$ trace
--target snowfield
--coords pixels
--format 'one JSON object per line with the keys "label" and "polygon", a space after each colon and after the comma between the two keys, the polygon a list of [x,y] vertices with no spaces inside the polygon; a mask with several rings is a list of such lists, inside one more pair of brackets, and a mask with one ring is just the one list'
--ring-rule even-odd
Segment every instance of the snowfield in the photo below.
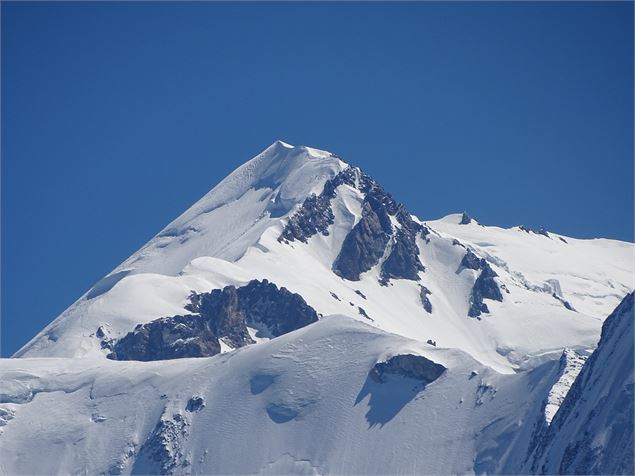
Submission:
{"label": "snowfield", "polygon": [[[477,362],[462,351],[435,347],[384,332],[340,314],[273,340],[209,358],[151,362],[115,362],[104,359],[36,358],[4,360],[2,367],[2,406],[13,416],[1,430],[0,466],[5,474],[84,473],[88,474],[166,472],[160,465],[178,452],[176,471],[197,474],[299,473],[304,474],[415,474],[513,471],[525,453],[531,434],[520,424],[542,418],[542,398],[557,377],[557,361],[548,362],[529,372],[502,375]],[[423,355],[449,369],[438,379],[420,391],[416,380],[400,379],[381,385],[367,376],[374,364],[400,352]],[[177,414],[186,422],[184,430],[165,443],[170,451],[160,452],[162,441],[150,439],[160,419],[174,420]],[[135,458],[149,439],[162,458],[139,469]],[[197,412],[185,411],[189,399],[201,396],[205,406]],[[492,424],[502,441],[491,440]]]}
{"label": "snowfield", "polygon": [[[332,219],[324,233],[317,232],[304,241],[280,238],[289,221],[302,212],[306,197],[318,196],[350,166],[329,152],[277,142],[239,168],[85,294],[12,357],[0,361],[0,474],[290,474],[476,474],[539,471],[535,450],[548,431],[576,378],[598,343],[603,322],[634,287],[635,245],[606,239],[581,240],[541,230],[485,226],[461,213],[428,222],[408,215],[422,231],[413,239],[422,268],[416,279],[383,279],[382,266],[399,244],[397,238],[405,219],[390,215],[393,234],[380,260],[355,281],[342,278],[332,267],[353,229],[368,225],[368,194],[357,171],[355,181],[338,184],[328,204]],[[115,342],[141,325],[165,317],[188,314],[190,293],[206,293],[229,285],[242,286],[255,279],[266,279],[299,295],[320,314],[320,321],[273,339],[249,330],[256,344],[236,349],[221,339],[221,353],[211,357],[145,362],[109,360],[105,341]],[[426,384],[399,374],[380,384],[369,376],[374,365],[397,355],[422,356],[447,368],[438,379]],[[485,296],[486,312],[470,317],[480,287],[499,290],[502,300]],[[609,382],[619,387],[632,376],[632,363]],[[327,211],[306,219],[329,221]],[[483,282],[487,270],[494,276]]]}

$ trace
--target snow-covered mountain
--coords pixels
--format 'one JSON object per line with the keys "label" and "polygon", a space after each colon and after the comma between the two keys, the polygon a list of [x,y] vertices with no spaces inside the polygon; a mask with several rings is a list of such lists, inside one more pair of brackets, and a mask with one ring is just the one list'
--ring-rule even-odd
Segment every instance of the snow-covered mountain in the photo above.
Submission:
{"label": "snow-covered mountain", "polygon": [[634,393],[635,379],[633,363],[635,358],[634,347],[634,294],[630,293],[607,319],[603,325],[601,338],[597,349],[585,364],[563,402],[547,434],[532,457],[530,470],[547,473],[574,474],[632,474],[634,467]]}
{"label": "snow-covered mountain", "polygon": [[[587,361],[597,344],[604,320],[633,288],[634,244],[602,239],[580,240],[537,229],[485,227],[464,213],[424,222],[394,200],[375,179],[328,152],[278,141],[229,176],[97,284],[11,358],[0,362],[0,473],[258,473],[481,473],[552,472],[563,441],[578,431],[574,417],[560,416],[574,405],[569,389],[601,399],[588,378],[618,360],[627,367],[601,381],[619,394],[632,387],[632,361],[604,349],[618,346],[617,339],[602,338],[600,349]],[[605,416],[588,418],[595,436],[605,430],[632,447],[632,431]],[[632,336],[632,295],[630,310],[615,311],[631,324],[620,327],[621,342]],[[618,397],[610,402],[622,418],[632,413]],[[632,459],[621,466],[602,465],[617,472],[632,471]],[[591,440],[595,448],[610,443],[598,436]]]}

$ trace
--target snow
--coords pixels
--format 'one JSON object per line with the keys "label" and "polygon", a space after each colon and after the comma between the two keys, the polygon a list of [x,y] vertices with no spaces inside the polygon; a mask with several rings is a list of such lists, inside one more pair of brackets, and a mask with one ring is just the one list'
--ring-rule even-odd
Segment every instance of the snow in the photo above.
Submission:
{"label": "snow", "polygon": [[[0,448],[0,474],[75,473],[102,474],[117,469],[127,475],[135,466],[136,458],[162,419],[185,418],[185,434],[168,440],[169,454],[181,454],[189,472],[209,474],[245,474],[302,470],[319,474],[473,473],[476,467],[487,466],[494,455],[499,463],[510,462],[524,451],[529,436],[521,432],[512,433],[501,448],[482,431],[493,420],[508,424],[522,417],[535,418],[540,410],[527,396],[540,399],[551,383],[542,368],[539,372],[501,375],[483,366],[461,351],[437,348],[387,333],[340,314],[270,341],[207,358],[141,363],[86,359],[12,359],[0,361],[3,390],[0,407],[15,412],[15,417],[4,426]],[[399,379],[383,384],[374,383],[367,374],[375,363],[398,353],[419,354],[448,368],[447,372],[419,392],[414,381]],[[202,396],[206,406],[195,414],[183,411],[192,396]],[[469,378],[475,368],[480,375]]]}
{"label": "snow", "polygon": [[[359,282],[345,281],[330,270],[344,238],[360,218],[362,197],[357,189],[343,184],[331,204],[336,219],[327,236],[316,234],[305,244],[297,241],[287,244],[277,241],[286,219],[310,193],[319,193],[325,181],[346,166],[329,152],[277,142],[229,176],[110,275],[116,277],[92,289],[15,355],[23,357],[106,357],[99,340],[91,336],[105,321],[111,325],[111,337],[120,337],[139,324],[161,317],[183,313],[190,291],[205,292],[230,284],[241,285],[252,279],[267,279],[302,295],[322,315],[343,314],[369,323],[357,310],[363,308],[377,328],[425,342],[432,338],[440,347],[460,349],[499,372],[511,372],[537,365],[547,359],[558,359],[564,348],[593,349],[603,320],[632,285],[634,244],[605,240],[582,240],[566,237],[567,244],[551,233],[551,238],[514,229],[483,226],[474,221],[467,225],[459,225],[460,213],[426,223],[431,230],[427,240],[417,238],[426,272],[420,273],[421,283],[431,291],[432,315],[423,310],[418,282],[394,279],[388,287],[379,285],[379,266],[362,275]],[[478,272],[458,268],[467,247],[486,259],[499,276],[496,280],[507,288],[503,302],[487,301],[491,313],[480,320],[468,318],[469,296]],[[285,215],[272,217],[268,208],[272,199],[284,205]],[[570,302],[575,311],[567,310],[560,299]],[[331,292],[340,297],[340,302],[331,297]]]}
{"label": "snow", "polygon": [[557,381],[551,389],[547,397],[547,403],[545,409],[545,420],[549,425],[565,398],[568,392],[581,370],[588,356],[581,355],[569,349],[565,349],[561,358],[560,365],[560,375]]}
{"label": "snow", "polygon": [[605,322],[597,350],[589,357],[553,419],[549,430],[532,456],[531,465],[526,465],[526,470],[548,474],[633,474],[634,468],[633,458],[634,432],[633,410],[634,404],[634,327],[635,317],[633,305],[634,298],[631,292]]}
{"label": "snow", "polygon": [[[461,213],[425,223],[431,234],[416,237],[424,270],[420,281],[392,280],[387,287],[379,284],[380,263],[353,282],[340,278],[330,269],[348,232],[360,221],[363,197],[357,188],[342,184],[331,203],[335,220],[325,236],[318,233],[306,242],[278,242],[285,222],[311,193],[320,193],[325,182],[349,166],[329,152],[277,141],[231,174],[71,306],[9,360],[0,360],[0,474],[51,472],[124,473],[151,468],[150,446],[167,444],[160,452],[194,473],[430,473],[512,473],[520,471],[540,431],[555,420],[585,356],[596,346],[604,319],[634,286],[635,245],[609,239],[581,240],[554,234],[545,235],[472,223],[460,225]],[[263,329],[248,329],[257,344],[236,350],[221,341],[221,354],[210,358],[154,362],[114,362],[107,359],[96,330],[101,327],[108,339],[119,338],[143,322],[184,313],[190,293],[246,284],[253,279],[266,279],[301,295],[322,317],[318,323],[274,339]],[[401,352],[422,355],[449,369],[421,392],[413,392],[413,382],[398,381],[386,388],[367,382],[371,366]],[[488,262],[502,291],[503,302],[486,300],[490,311],[477,319],[467,317],[470,294],[479,272],[459,267],[468,248]],[[206,408],[196,413],[185,412],[186,402],[194,395],[204,397]],[[427,287],[433,313],[423,310],[419,286]]]}

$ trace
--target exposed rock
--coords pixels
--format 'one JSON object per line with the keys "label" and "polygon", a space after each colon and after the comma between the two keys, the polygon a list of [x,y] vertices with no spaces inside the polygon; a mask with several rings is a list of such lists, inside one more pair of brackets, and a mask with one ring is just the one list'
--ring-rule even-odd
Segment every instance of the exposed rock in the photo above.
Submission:
{"label": "exposed rock", "polygon": [[340,251],[333,265],[333,271],[340,276],[351,281],[359,280],[360,274],[369,270],[378,263],[384,253],[392,232],[392,225],[387,211],[380,201],[372,196],[366,196],[362,210],[362,217],[345,238]]}
{"label": "exposed rock", "polygon": [[167,416],[165,411],[156,426],[141,447],[132,469],[132,474],[168,474],[180,473],[190,464],[183,452],[184,441],[188,435],[189,422],[179,413]]}
{"label": "exposed rock", "polygon": [[407,354],[393,356],[385,362],[380,362],[374,365],[369,374],[372,379],[378,383],[384,383],[389,375],[397,375],[418,380],[426,385],[434,381],[441,376],[446,369],[443,365],[438,364],[422,356]]}
{"label": "exposed rock", "polygon": [[341,301],[341,300],[338,296],[338,295],[332,292],[330,292],[331,297],[337,300],[337,301]]}
{"label": "exposed rock", "polygon": [[356,295],[357,294],[364,299],[367,300],[367,297],[359,290],[355,290]]}
{"label": "exposed rock", "polygon": [[461,225],[466,225],[471,223],[472,222],[472,218],[465,212],[463,212],[462,215],[461,219],[459,223]]}
{"label": "exposed rock", "polygon": [[[201,316],[214,336],[225,338],[228,344],[235,348],[250,344],[254,342],[251,338],[247,329],[245,310],[242,302],[239,302],[239,290],[233,286],[227,286],[221,290],[214,290],[209,293],[197,294],[193,292],[190,296],[190,304],[184,306],[187,310]],[[258,281],[253,281],[241,289],[251,288],[258,285]]]}
{"label": "exposed rock", "polygon": [[419,250],[416,241],[416,235],[422,227],[410,219],[409,225],[404,225],[397,232],[393,240],[393,244],[389,255],[382,265],[381,275],[384,282],[386,282],[391,278],[402,279],[419,280],[419,271],[424,271],[424,267],[419,258]]}
{"label": "exposed rock", "polygon": [[432,340],[433,339],[428,339],[426,342],[426,343],[435,347],[437,346],[437,345],[436,341]]}
{"label": "exposed rock", "polygon": [[299,210],[288,220],[278,240],[279,241],[292,241],[296,240],[306,243],[310,237],[318,233],[328,236],[328,227],[334,223],[334,215],[331,206],[331,201],[336,195],[336,189],[341,185],[346,184],[354,186],[356,177],[358,173],[356,169],[349,167],[338,174],[332,179],[326,182],[320,195],[313,194],[305,199]]}
{"label": "exposed rock", "polygon": [[[413,220],[411,215],[403,205],[399,205],[377,182],[357,169],[358,173],[357,180],[357,187],[365,196],[362,208],[362,217],[345,238],[340,251],[333,265],[333,272],[348,280],[359,280],[360,274],[369,270],[380,262],[392,238],[392,245],[388,256],[382,265],[381,282],[385,285],[390,278],[418,280],[418,272],[425,270],[419,259],[419,251],[416,241],[416,236],[424,227]],[[392,225],[391,216],[395,217],[400,226],[395,230]]]}
{"label": "exposed rock", "polygon": [[204,408],[205,406],[204,399],[201,397],[194,397],[190,398],[186,406],[186,411],[189,412],[197,412]]}
{"label": "exposed rock", "polygon": [[562,297],[555,293],[552,293],[552,296],[557,300],[562,303],[565,308],[571,311],[577,312],[576,311],[570,303]]}
{"label": "exposed rock", "polygon": [[322,195],[317,196],[314,194],[305,199],[299,211],[289,219],[282,233],[279,238],[279,241],[285,240],[292,241],[296,239],[306,243],[310,237],[320,232],[324,235],[328,235],[328,226],[334,223],[334,216],[330,204],[330,199]]}
{"label": "exposed rock", "polygon": [[475,283],[471,292],[470,299],[470,307],[468,311],[468,316],[478,318],[483,313],[489,313],[489,308],[483,301],[483,299],[489,299],[501,302],[503,299],[502,294],[494,278],[498,276],[496,272],[490,267],[488,263],[486,263]]}
{"label": "exposed rock", "polygon": [[421,230],[421,236],[426,242],[427,243],[430,241],[428,237],[430,234],[431,233],[429,228],[425,225],[422,225]]}
{"label": "exposed rock", "polygon": [[461,272],[464,269],[480,270],[480,274],[476,280],[470,295],[470,307],[468,311],[468,316],[478,318],[483,313],[489,313],[489,309],[482,299],[490,299],[502,302],[503,298],[500,288],[494,279],[498,275],[484,258],[479,258],[469,247],[458,268],[457,273]]}
{"label": "exposed rock", "polygon": [[359,314],[366,318],[367,319],[373,321],[373,319],[371,319],[364,309],[358,306],[358,310]]}
{"label": "exposed rock", "polygon": [[235,348],[254,343],[248,332],[247,325],[255,327],[265,326],[274,337],[284,334],[307,325],[318,320],[317,313],[300,296],[265,280],[261,281],[254,280],[242,287],[227,286],[223,289],[201,294],[192,293],[186,309],[194,314],[161,318],[139,326],[115,343],[113,351],[107,358],[118,360],[138,360],[142,361],[211,356],[220,352],[220,337]]}
{"label": "exposed rock", "polygon": [[475,255],[471,249],[467,249],[467,251],[460,264],[459,271],[464,268],[475,270],[479,270],[483,269],[487,264],[485,260]]}
{"label": "exposed rock", "polygon": [[15,416],[15,411],[9,408],[6,408],[0,407],[0,434],[2,434],[2,427],[7,425],[9,421],[11,421]]}
{"label": "exposed rock", "polygon": [[634,354],[633,345],[634,308],[635,296],[631,291],[604,322],[599,343],[592,355],[587,359],[561,404],[544,436],[538,443],[523,472],[535,474],[634,474],[635,470],[633,447],[635,438],[634,423]]}
{"label": "exposed rock", "polygon": [[[548,232],[543,228],[545,227],[540,227],[538,230],[534,229],[521,225],[520,224],[519,229],[527,233],[531,233],[543,235],[544,236],[550,238],[550,236]],[[561,240],[565,241],[566,244],[566,240]]]}
{"label": "exposed rock", "polygon": [[149,361],[193,357],[202,357],[214,355],[220,352],[220,346],[217,335],[209,328],[209,323],[200,316],[196,315],[179,315],[155,320],[137,327],[115,343],[113,350],[107,357],[113,360],[130,360]]}
{"label": "exposed rock", "polygon": [[431,314],[432,312],[432,305],[427,295],[431,295],[431,291],[427,288],[425,286],[421,286],[420,293],[420,298],[425,311]]}
{"label": "exposed rock", "polygon": [[115,340],[110,335],[107,325],[105,326],[99,326],[94,335],[96,337],[100,340],[100,345],[101,349],[112,350]]}
{"label": "exposed rock", "polygon": [[[306,243],[310,237],[318,233],[328,235],[328,227],[334,223],[334,217],[330,201],[337,195],[337,188],[342,185],[354,187],[364,194],[364,201],[362,207],[362,217],[345,238],[340,251],[333,265],[333,272],[348,280],[359,280],[360,274],[371,269],[382,258],[391,239],[393,240],[391,250],[382,267],[381,275],[384,285],[390,278],[418,280],[418,272],[425,270],[419,259],[419,250],[416,243],[416,234],[425,230],[424,238],[429,231],[414,221],[405,207],[396,203],[392,197],[372,178],[356,167],[349,167],[326,182],[321,193],[307,197],[300,208],[287,222],[278,240],[282,242],[299,241]],[[398,231],[394,232],[390,216],[394,216],[400,225]]]}
{"label": "exposed rock", "polygon": [[240,305],[244,310],[248,323],[263,323],[274,337],[282,335],[317,321],[318,316],[315,310],[307,304],[300,294],[290,292],[286,287],[279,288],[265,279],[260,282],[255,280],[237,290]]}

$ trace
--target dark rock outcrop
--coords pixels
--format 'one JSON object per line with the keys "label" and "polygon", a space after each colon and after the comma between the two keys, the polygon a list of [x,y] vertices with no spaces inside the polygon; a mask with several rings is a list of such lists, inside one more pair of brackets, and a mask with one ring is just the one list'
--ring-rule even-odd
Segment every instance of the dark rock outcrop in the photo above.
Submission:
{"label": "dark rock outcrop", "polygon": [[460,264],[459,271],[464,268],[475,270],[480,270],[484,268],[487,264],[486,260],[475,255],[471,249],[468,249],[462,260]]}
{"label": "dark rock outcrop", "polygon": [[480,318],[481,313],[489,313],[489,309],[482,299],[490,299],[502,302],[503,297],[500,289],[494,278],[498,276],[485,259],[477,256],[469,247],[458,268],[457,273],[461,272],[464,269],[470,269],[481,272],[476,280],[470,295],[470,306],[468,312],[469,317]]}
{"label": "dark rock outcrop", "polygon": [[108,358],[114,360],[130,360],[149,361],[193,357],[202,357],[214,355],[220,352],[220,346],[217,335],[212,332],[208,322],[196,315],[179,315],[155,320],[137,327],[115,343]]}
{"label": "dark rock outcrop", "polygon": [[388,282],[390,278],[402,279],[419,280],[419,271],[424,271],[424,267],[419,258],[419,249],[416,243],[416,236],[423,228],[423,226],[415,222],[404,207],[400,204],[397,218],[402,227],[397,232],[394,237],[392,247],[389,255],[382,265],[381,275],[384,282]]}
{"label": "dark rock outcrop", "polygon": [[318,195],[313,194],[305,199],[299,210],[288,220],[278,240],[279,241],[293,241],[297,240],[306,243],[310,237],[318,233],[328,236],[328,227],[334,223],[334,217],[331,205],[331,201],[336,195],[336,189],[341,185],[347,184],[353,186],[355,185],[357,173],[357,169],[349,167],[328,181],[324,185],[322,192]]}
{"label": "dark rock outcrop", "polygon": [[[527,233],[539,234],[544,236],[550,238],[550,236],[546,229],[543,227],[538,228],[540,229],[534,229],[521,225],[520,224],[519,229]],[[566,240],[561,240],[565,241],[566,244]]]}
{"label": "dark rock outcrop", "polygon": [[446,369],[443,365],[438,364],[422,356],[407,354],[392,356],[388,361],[376,363],[368,375],[377,383],[385,383],[387,377],[391,375],[397,375],[418,380],[426,385],[434,381],[440,377]]}
{"label": "dark rock outcrop", "polygon": [[358,306],[358,313],[365,318],[371,321],[373,321],[373,319],[369,317],[369,316],[365,310],[362,307]]}
{"label": "dark rock outcrop", "polygon": [[463,212],[459,224],[462,225],[466,225],[471,223],[472,222],[472,218],[465,212]]}
{"label": "dark rock outcrop", "polygon": [[214,336],[223,338],[233,347],[240,347],[253,342],[247,330],[245,308],[239,297],[239,292],[243,289],[260,287],[260,282],[252,281],[248,285],[238,289],[233,286],[227,286],[221,290],[214,290],[209,293],[197,294],[193,292],[190,296],[190,303],[184,307],[189,311],[200,316]]}
{"label": "dark rock outcrop", "polygon": [[318,316],[315,310],[307,304],[301,295],[291,292],[284,287],[279,288],[265,279],[261,282],[254,280],[247,285],[237,289],[238,300],[249,324],[264,324],[273,336],[277,337],[317,321]]}
{"label": "dark rock outcrop", "polygon": [[279,238],[279,242],[284,240],[291,241],[297,240],[306,243],[310,237],[318,233],[318,232],[328,236],[328,227],[334,223],[334,215],[331,208],[330,202],[330,198],[322,194],[318,196],[314,194],[305,199],[299,211],[290,218]]}
{"label": "dark rock outcrop", "polygon": [[421,286],[420,293],[420,298],[425,311],[431,314],[432,312],[432,305],[427,295],[431,295],[431,291],[427,288],[425,286]]}
{"label": "dark rock outcrop", "polygon": [[[415,240],[418,232],[424,232],[423,239],[429,233],[428,229],[415,222],[405,207],[399,204],[373,179],[358,168],[349,166],[332,179],[327,181],[319,195],[311,195],[305,200],[300,208],[287,222],[277,241],[289,243],[296,240],[306,243],[310,237],[318,233],[328,235],[328,228],[335,222],[331,202],[337,193],[337,188],[342,185],[348,185],[357,189],[364,195],[361,218],[345,238],[340,251],[333,264],[333,271],[341,277],[350,280],[359,280],[359,276],[379,263],[391,241],[390,253],[382,265],[381,280],[384,285],[392,278],[419,280],[418,272],[425,270],[419,259],[419,250]],[[396,218],[399,226],[393,230],[391,216]]]}
{"label": "dark rock outcrop", "polygon": [[161,318],[138,326],[114,344],[108,358],[115,360],[139,360],[143,361],[212,356],[220,352],[220,338],[229,343],[235,348],[254,343],[246,326],[265,327],[274,338],[305,326],[318,320],[317,313],[300,296],[265,280],[261,281],[254,280],[242,287],[227,286],[223,289],[201,294],[191,293],[190,302],[185,308],[193,314]]}
{"label": "dark rock outcrop", "polygon": [[421,236],[427,243],[431,240],[428,237],[430,234],[431,233],[429,228],[425,225],[422,225],[421,230]]}
{"label": "dark rock outcrop", "polygon": [[[326,182],[321,193],[307,197],[299,209],[287,222],[278,240],[287,243],[297,240],[305,243],[317,233],[328,235],[328,228],[335,222],[331,202],[337,193],[337,188],[344,184],[354,187],[364,195],[361,218],[345,238],[340,251],[332,266],[334,273],[348,280],[359,280],[359,276],[379,263],[391,241],[390,253],[382,266],[381,280],[384,285],[392,278],[418,280],[418,272],[425,270],[419,259],[419,251],[416,241],[417,233],[424,231],[423,239],[430,231],[414,221],[405,207],[399,204],[373,179],[358,168],[350,166]],[[399,226],[393,230],[391,216],[396,218]]]}
{"label": "dark rock outcrop", "polygon": [[502,302],[503,298],[499,287],[494,278],[498,276],[496,272],[492,270],[488,263],[486,265],[482,270],[473,287],[470,298],[470,307],[468,311],[468,316],[471,317],[479,318],[482,313],[489,313],[489,309],[482,299],[489,299]]}
{"label": "dark rock outcrop", "polygon": [[[416,235],[423,230],[422,226],[414,221],[406,208],[395,201],[374,179],[358,170],[357,187],[365,196],[362,208],[362,217],[345,238],[340,252],[333,265],[333,272],[348,280],[359,280],[360,275],[378,264],[392,239],[392,244],[388,256],[382,265],[381,280],[384,285],[392,278],[419,280],[418,272],[425,270],[419,259],[419,249],[416,243]],[[390,217],[394,217],[399,225],[394,228]]]}
{"label": "dark rock outcrop", "polygon": [[367,300],[367,298],[364,293],[363,293],[359,290],[355,290],[356,295],[357,294],[364,299]]}
{"label": "dark rock outcrop", "polygon": [[392,233],[391,221],[385,206],[373,196],[366,196],[362,210],[362,217],[345,238],[340,251],[333,265],[333,271],[343,278],[354,281],[359,280],[360,274],[369,270],[378,263],[384,253]]}
{"label": "dark rock outcrop", "polygon": [[194,397],[190,398],[186,406],[186,411],[189,412],[197,412],[201,410],[205,407],[204,399],[201,397]]}

